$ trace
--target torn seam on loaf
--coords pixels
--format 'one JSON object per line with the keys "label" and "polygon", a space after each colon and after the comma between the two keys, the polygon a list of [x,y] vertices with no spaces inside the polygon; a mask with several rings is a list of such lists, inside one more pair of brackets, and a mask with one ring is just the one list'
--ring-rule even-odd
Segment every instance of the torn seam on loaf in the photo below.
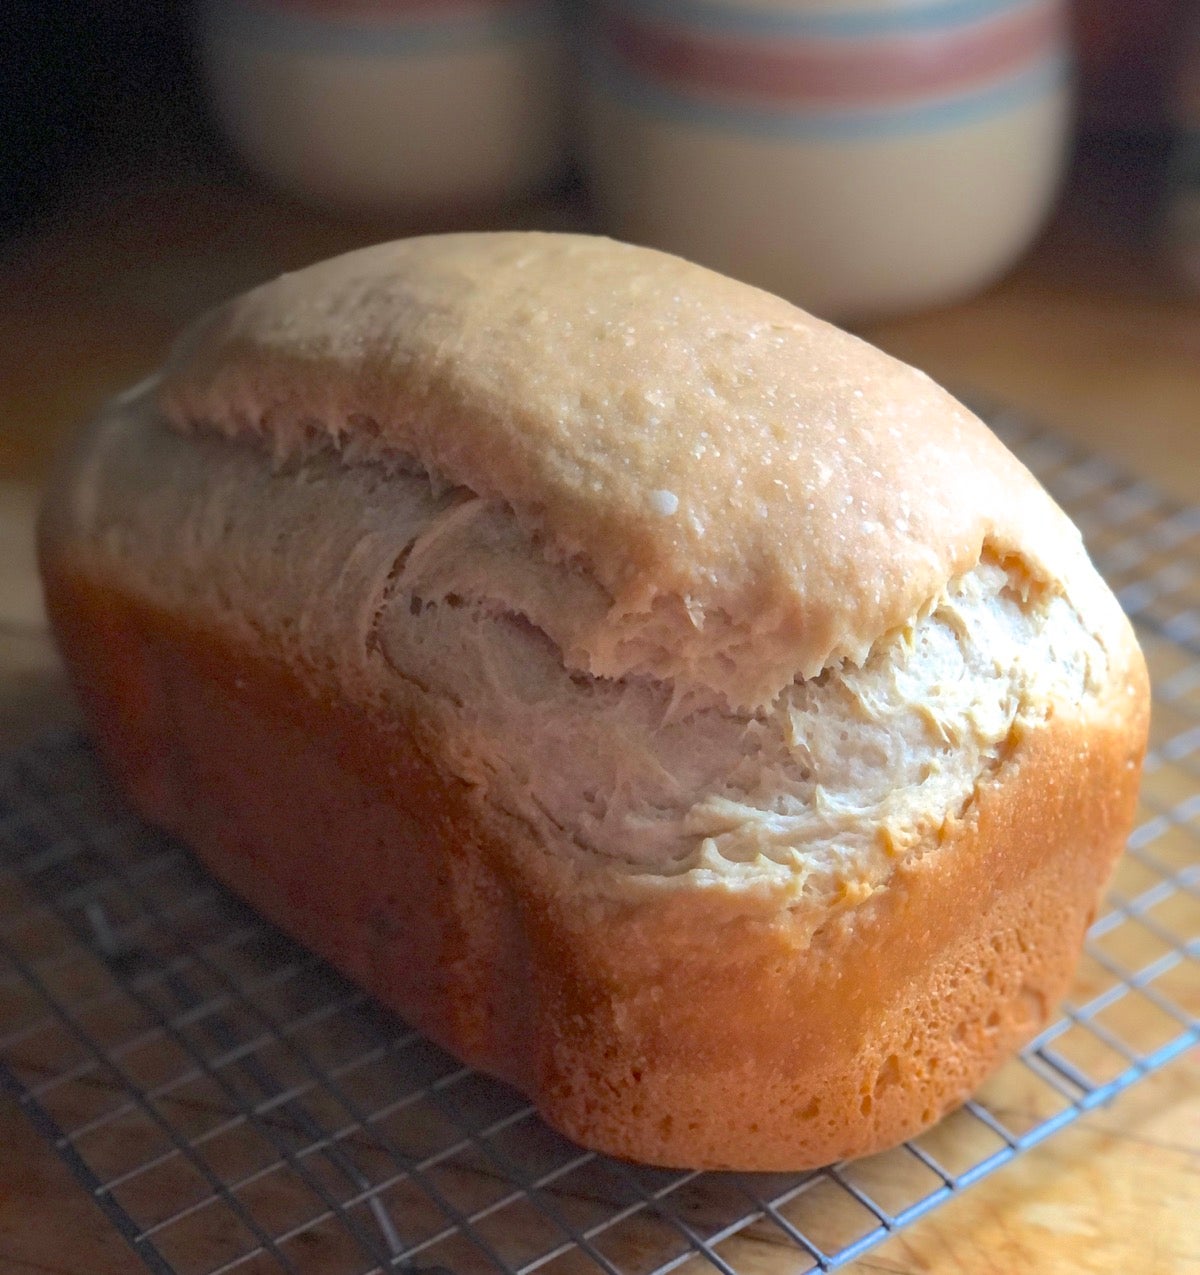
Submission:
{"label": "torn seam on loaf", "polygon": [[[558,830],[571,826],[573,842],[597,858],[638,874],[677,876],[691,872],[775,866],[793,871],[792,890],[810,877],[846,880],[836,867],[862,858],[853,845],[865,816],[878,817],[891,806],[889,859],[902,844],[908,851],[947,821],[963,817],[981,785],[1005,763],[1017,721],[1032,722],[1046,712],[1046,701],[1013,686],[1008,707],[978,748],[968,748],[977,761],[949,793],[939,781],[958,742],[942,725],[908,762],[909,777],[854,797],[847,791],[864,778],[830,776],[829,740],[814,774],[811,743],[834,696],[851,694],[848,721],[859,716],[885,736],[904,707],[862,686],[871,669],[832,669],[814,682],[797,681],[787,700],[808,696],[812,704],[784,703],[791,729],[777,743],[787,746],[763,779],[763,756],[726,746],[725,761],[698,772],[696,752],[713,743],[714,732],[739,735],[756,728],[778,735],[778,712],[737,713],[713,703],[696,704],[672,723],[662,713],[637,715],[637,700],[659,702],[678,696],[679,686],[643,679],[587,679],[565,671],[550,640],[539,630],[536,649],[529,646],[530,626],[514,636],[514,662],[542,667],[544,679],[523,704],[516,692],[520,679],[491,676],[485,703],[507,695],[506,726],[462,725],[475,747],[496,745],[488,767],[489,783],[507,774],[511,793],[527,789],[531,816]],[[956,608],[946,601],[874,651],[869,664],[891,667],[898,661],[886,648],[900,641],[916,656],[931,624],[953,634],[964,662],[974,650],[987,681],[1001,674],[990,662],[1005,651],[991,653],[967,623],[948,623]],[[589,771],[570,780],[562,774],[565,738],[571,732],[591,764],[612,765],[626,750],[640,759],[636,784],[626,774]],[[593,703],[586,723],[574,718],[556,733],[557,693],[547,688],[559,678],[564,699],[586,688]],[[464,622],[474,625],[514,620],[513,614],[478,598]],[[656,825],[673,843],[651,861],[628,854],[627,846],[652,841]],[[897,810],[905,791],[933,786],[925,812]],[[794,791],[794,799],[783,808],[762,808],[762,787]],[[915,694],[905,701],[921,723],[937,717],[937,711]],[[992,567],[993,596],[1009,595],[1014,610],[1017,598],[1002,586],[1007,578]],[[737,774],[746,762],[757,775],[757,787],[743,788]],[[493,655],[505,645],[494,634],[473,644]],[[691,734],[687,756],[672,744],[676,727]],[[969,730],[972,709],[952,719],[948,707],[941,715]],[[797,874],[806,856],[824,860],[827,872],[816,871],[814,862]],[[606,729],[620,713],[618,734],[606,745]],[[1087,673],[1081,664],[1073,691],[1084,692]],[[436,603],[420,618],[437,626]],[[1071,624],[1060,600],[1054,599],[1062,623]],[[846,760],[846,746],[835,740],[832,749]],[[883,744],[879,771],[890,773]],[[551,742],[539,751],[538,736],[549,733]],[[609,799],[596,800],[597,785]],[[805,715],[797,730],[796,709]],[[465,664],[455,674],[470,676]]]}
{"label": "torn seam on loaf", "polygon": [[[585,548],[569,548],[543,533],[538,507],[520,509],[497,492],[476,490],[428,466],[414,454],[380,444],[381,425],[353,412],[341,422],[305,417],[293,431],[273,430],[271,409],[253,421],[233,416],[224,421],[170,417],[163,423],[182,437],[213,437],[247,447],[269,457],[276,470],[286,471],[326,456],[345,468],[369,467],[387,476],[420,478],[436,502],[451,492],[461,493],[462,513],[439,525],[430,545],[443,534],[454,534],[458,519],[491,518],[498,547],[477,542],[471,547],[487,553],[508,549],[507,566],[519,562],[529,570],[540,560],[576,592],[570,605],[536,614],[516,605],[560,647],[566,665],[611,680],[643,674],[665,682],[680,680],[710,688],[738,707],[766,706],[794,676],[819,677],[827,668],[862,663],[885,633],[833,636],[824,660],[810,668],[788,661],[787,650],[792,639],[804,640],[808,629],[822,633],[827,616],[753,609],[738,618],[716,596],[705,599],[665,587],[661,581],[647,581],[633,591],[637,604],[623,601],[602,582]],[[916,609],[917,615],[936,604],[945,584],[939,581]],[[412,550],[422,557],[420,542]]]}
{"label": "torn seam on loaf", "polygon": [[[579,580],[530,552],[508,522],[473,522],[497,513],[480,498],[444,487],[435,500],[429,475],[398,472],[389,480],[375,463],[348,465],[324,448],[295,470],[273,472],[263,448],[182,436],[151,421],[124,421],[104,516],[132,546],[148,543],[146,531],[131,524],[123,486],[172,473],[173,490],[194,492],[182,525],[165,489],[160,510],[143,501],[157,538],[177,534],[184,547],[136,557],[150,593],[223,590],[231,620],[262,633],[278,629],[276,647],[323,671],[355,632],[362,666],[341,668],[382,711],[401,700],[428,716],[442,767],[561,842],[555,824],[578,830],[567,853],[648,880],[700,879],[729,888],[769,888],[788,897],[882,878],[920,834],[961,809],[1016,717],[1036,714],[1052,692],[1077,700],[1086,690],[1088,635],[1065,599],[985,560],[948,586],[903,628],[877,639],[863,665],[835,664],[808,681],[794,679],[769,705],[739,711],[703,683],[636,673],[612,678],[568,667],[554,634],[511,594],[486,592],[499,536],[524,588],[537,585],[557,612],[577,607]],[[464,555],[453,554],[416,615],[406,593],[467,525],[488,533]],[[155,562],[169,554],[195,576],[191,583],[160,577]],[[415,565],[411,545],[439,518],[439,530]],[[894,848],[861,833],[876,823]],[[280,560],[261,554],[267,527]],[[469,603],[458,608],[435,604],[452,593]],[[268,578],[290,582],[286,595],[266,586]],[[953,631],[978,633],[965,643]]]}
{"label": "torn seam on loaf", "polygon": [[[419,531],[397,556],[380,609],[406,587],[440,539],[478,518],[490,516],[516,530],[525,558],[541,557],[548,566],[588,587],[593,623],[575,634],[577,642],[564,642],[544,620],[485,593],[468,594],[472,599],[522,617],[558,647],[565,668],[593,678],[618,681],[643,677],[687,690],[688,680],[723,695],[719,688],[711,685],[696,661],[671,676],[656,669],[653,624],[670,629],[674,611],[694,634],[723,633],[731,636],[743,627],[721,606],[703,605],[693,598],[658,593],[648,609],[638,612],[621,610],[596,578],[584,553],[555,554],[551,544],[508,501],[478,492],[437,472],[411,454],[372,445],[381,427],[358,412],[348,415],[345,428],[331,428],[315,417],[303,423],[302,446],[285,447],[285,437],[269,430],[269,412],[255,425],[240,420],[223,427],[209,420],[165,420],[168,427],[181,436],[209,437],[235,443],[270,458],[274,472],[285,473],[327,459],[347,468],[371,468],[391,478],[406,477],[425,481],[432,499],[442,505],[431,524]],[[727,668],[753,658],[755,634],[750,632],[709,654],[716,663]],[[892,631],[877,634],[858,660],[842,655],[805,678],[797,671],[792,680],[816,681],[834,669],[865,664],[878,644],[890,640]],[[914,621],[931,613],[945,593],[945,584],[928,597],[912,616]],[[607,654],[589,648],[589,638],[608,645]],[[987,558],[990,547],[986,539],[974,567]],[[1033,585],[1028,563],[1021,559],[1022,574]],[[628,631],[602,635],[603,628]],[[619,671],[603,666],[617,664]]]}

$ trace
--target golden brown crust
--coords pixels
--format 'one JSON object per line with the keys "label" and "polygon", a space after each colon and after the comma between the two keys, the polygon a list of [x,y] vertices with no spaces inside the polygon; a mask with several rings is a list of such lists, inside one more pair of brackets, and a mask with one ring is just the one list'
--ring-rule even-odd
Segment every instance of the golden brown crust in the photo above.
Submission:
{"label": "golden brown crust", "polygon": [[810,677],[844,657],[859,662],[880,635],[910,621],[956,575],[973,567],[986,544],[996,559],[1017,557],[1044,582],[1057,587],[1078,570],[1082,555],[1076,532],[1027,472],[975,417],[919,372],[770,295],[662,253],[584,235],[488,234],[418,238],[355,252],[274,281],[213,313],[180,343],[157,397],[177,426],[260,436],[273,453],[289,454],[322,438],[355,459],[396,453],[415,459],[437,478],[510,508],[531,540],[530,553],[579,559],[608,602],[573,635],[590,673],[692,676],[743,704],[763,704],[797,675]]}
{"label": "golden brown crust", "polygon": [[991,1069],[1041,1026],[1067,986],[1083,934],[1130,823],[1145,728],[1145,667],[1131,644],[1104,703],[1085,720],[1062,714],[1015,737],[1002,770],[984,783],[971,807],[865,905],[836,913],[810,944],[798,938],[786,910],[750,916],[718,891],[650,893],[637,902],[581,901],[565,863],[539,849],[519,826],[489,833],[467,785],[447,780],[425,755],[436,746],[419,721],[381,720],[334,693],[322,697],[262,650],[186,626],[122,593],[114,581],[91,578],[51,549],[45,560],[48,602],[71,669],[108,762],[143,814],[182,835],[234,889],[465,1060],[521,1087],[554,1125],[586,1145],[631,1158],[675,1166],[796,1169],[878,1149],[918,1131],[965,1098]]}

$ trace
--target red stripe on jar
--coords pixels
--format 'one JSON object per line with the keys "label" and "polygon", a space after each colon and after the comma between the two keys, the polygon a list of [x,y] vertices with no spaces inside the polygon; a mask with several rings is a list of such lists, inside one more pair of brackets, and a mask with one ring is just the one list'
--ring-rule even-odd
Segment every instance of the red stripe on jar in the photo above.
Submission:
{"label": "red stripe on jar", "polygon": [[680,87],[791,104],[838,105],[931,97],[989,82],[1026,67],[1057,47],[1065,39],[1065,10],[1060,3],[1040,3],[971,24],[921,34],[855,41],[809,39],[786,41],[712,35],[626,14],[608,16],[602,26],[605,43],[633,70]]}

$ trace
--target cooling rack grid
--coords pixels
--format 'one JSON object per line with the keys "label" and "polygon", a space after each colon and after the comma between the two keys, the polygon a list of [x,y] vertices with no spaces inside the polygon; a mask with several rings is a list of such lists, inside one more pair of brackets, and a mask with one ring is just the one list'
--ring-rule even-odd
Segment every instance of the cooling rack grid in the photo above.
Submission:
{"label": "cooling rack grid", "polygon": [[1138,822],[1061,1017],[966,1106],[925,1135],[887,1154],[800,1175],[704,1174],[643,1169],[583,1151],[546,1129],[520,1095],[465,1068],[400,1023],[222,891],[181,847],[135,821],[106,785],[84,740],[61,734],[0,763],[0,1079],[151,1271],[184,1275],[417,1271],[656,1275],[672,1271],[794,1275],[838,1268],[1200,1041],[1200,507],[1181,508],[1091,456],[1001,410],[985,415],[1079,523],[1097,562],[1137,625],[1156,686],[1153,731]]}

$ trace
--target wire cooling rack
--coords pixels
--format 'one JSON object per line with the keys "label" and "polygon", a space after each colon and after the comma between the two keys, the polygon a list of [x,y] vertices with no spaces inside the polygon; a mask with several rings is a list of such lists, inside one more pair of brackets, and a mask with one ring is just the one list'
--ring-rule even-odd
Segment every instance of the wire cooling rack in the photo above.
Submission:
{"label": "wire cooling rack", "polygon": [[410,1271],[660,1275],[673,1270],[790,1275],[839,1267],[1176,1056],[1200,1037],[1200,507],[1181,508],[1050,435],[993,412],[993,425],[1078,520],[1100,565],[1137,623],[1155,683],[1155,716],[1139,821],[1061,1017],[966,1106],[922,1137],[889,1153],[811,1173],[787,1175],[704,1174],[643,1169],[585,1152],[548,1130],[518,1094],[467,1069],[389,1016],[222,891],[181,847],[135,821],[105,784],[85,742],[57,737],[0,765],[0,1078],[150,1270],[188,1275]]}

